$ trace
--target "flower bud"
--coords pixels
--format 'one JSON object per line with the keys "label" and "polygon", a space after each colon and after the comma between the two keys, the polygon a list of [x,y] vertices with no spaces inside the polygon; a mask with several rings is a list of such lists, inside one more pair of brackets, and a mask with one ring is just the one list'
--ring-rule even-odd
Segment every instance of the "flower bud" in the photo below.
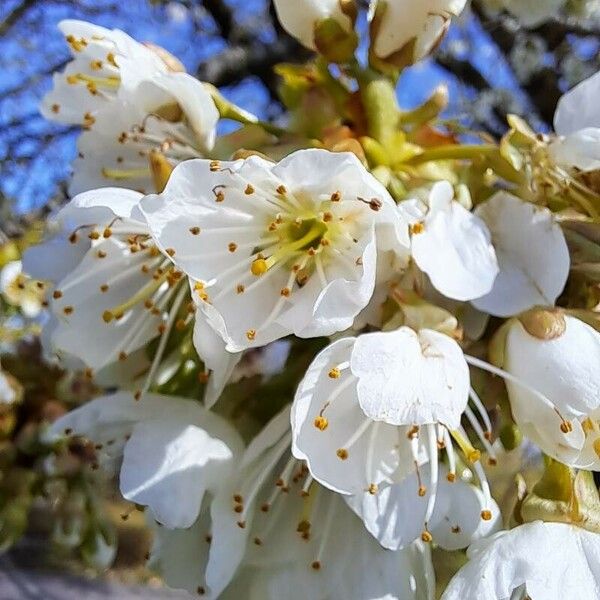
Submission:
{"label": "flower bud", "polygon": [[401,69],[422,59],[432,52],[440,43],[448,28],[452,17],[460,15],[466,4],[466,0],[374,0],[371,5],[370,23],[371,39],[371,49],[370,54],[371,62],[376,67],[385,69],[386,65],[393,68]]}
{"label": "flower bud", "polygon": [[566,323],[564,315],[560,309],[552,308],[534,308],[519,315],[518,319],[528,333],[532,336],[540,340],[552,340],[560,337],[564,334],[566,327]]}
{"label": "flower bud", "polygon": [[[335,63],[337,58],[342,62],[350,57],[356,47],[356,36],[353,30],[354,22],[356,18],[356,5],[354,1],[342,0],[273,0],[280,23],[287,32],[308,48],[319,51]],[[336,44],[340,46],[341,50],[335,48]],[[346,56],[351,45],[350,55]]]}

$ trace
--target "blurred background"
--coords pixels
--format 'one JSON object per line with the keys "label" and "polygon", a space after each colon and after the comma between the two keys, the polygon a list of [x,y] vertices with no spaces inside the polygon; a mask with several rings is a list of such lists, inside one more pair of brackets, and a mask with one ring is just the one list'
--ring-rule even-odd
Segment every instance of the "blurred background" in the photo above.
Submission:
{"label": "blurred background", "polygon": [[[157,43],[179,58],[190,73],[218,86],[226,97],[265,120],[277,122],[284,118],[273,66],[282,62],[303,62],[310,55],[279,27],[269,0],[0,0],[0,247],[10,248],[8,241],[31,229],[47,212],[65,202],[71,161],[76,153],[77,129],[46,122],[37,111],[40,100],[51,87],[52,73],[63,68],[70,56],[56,23],[67,18],[87,20],[106,27],[122,29],[138,40]],[[14,326],[4,329],[0,318],[0,392],[10,391],[11,403],[0,405],[0,552],[13,548],[0,558],[0,600],[35,598],[186,598],[187,594],[112,587],[124,584],[161,586],[146,563],[151,541],[142,513],[121,503],[94,468],[93,449],[74,444],[57,453],[40,442],[39,426],[96,393],[85,377],[69,376],[43,362],[37,342]],[[403,108],[418,106],[442,83],[449,87],[450,101],[445,117],[497,138],[504,133],[507,113],[523,115],[538,131],[549,131],[560,94],[600,68],[600,0],[564,0],[561,8],[541,19],[520,20],[504,10],[517,0],[476,0],[454,23],[438,54],[405,72],[398,85],[398,97]],[[64,572],[96,574],[113,565],[103,583],[65,576]],[[63,574],[29,577],[27,568],[60,565]],[[13,306],[0,300],[0,317],[12,319]],[[106,502],[92,501],[103,489]],[[545,0],[523,0],[522,4],[543,4]]]}

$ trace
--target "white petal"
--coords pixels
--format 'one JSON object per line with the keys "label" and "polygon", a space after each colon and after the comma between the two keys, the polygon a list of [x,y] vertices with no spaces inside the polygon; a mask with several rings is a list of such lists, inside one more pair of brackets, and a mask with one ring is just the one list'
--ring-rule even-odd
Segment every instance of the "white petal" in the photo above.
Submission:
{"label": "white petal", "polygon": [[[143,302],[139,302],[120,319],[115,319],[108,323],[103,320],[103,313],[113,309],[132,297],[152,281],[151,274],[145,274],[140,270],[149,257],[142,252],[130,254],[128,245],[112,237],[91,248],[76,269],[56,286],[63,295],[51,302],[52,310],[59,321],[52,338],[55,349],[80,357],[86,364],[94,369],[100,369],[117,360],[123,351],[127,357],[158,335],[158,327],[163,318],[153,314],[145,308]],[[104,285],[109,285],[108,291],[102,292],[100,288]],[[104,258],[99,258],[98,252],[105,252]]]}
{"label": "white petal", "polygon": [[431,330],[421,330],[418,334],[407,326],[392,332],[365,334],[356,339],[351,358],[351,368],[354,375],[358,377],[357,392],[361,408],[369,418],[393,425],[424,425],[430,423],[442,423],[452,429],[457,428],[468,399],[469,371],[461,349],[456,342],[447,336]]}
{"label": "white petal", "polygon": [[226,478],[232,467],[233,452],[225,442],[212,436],[202,426],[202,419],[196,419],[200,425],[184,422],[179,415],[175,417],[142,422],[134,426],[130,438],[125,447],[120,477],[121,494],[128,500],[137,504],[149,506],[156,520],[168,528],[188,528],[195,522],[206,490]]}
{"label": "white petal", "polygon": [[432,189],[430,199],[430,209],[423,222],[424,230],[412,236],[412,255],[419,268],[429,276],[435,288],[449,298],[465,301],[480,297],[491,290],[498,271],[498,264],[488,228],[482,220],[467,210],[459,203],[453,200],[454,193],[450,183],[440,182]]}
{"label": "white petal", "polygon": [[[335,342],[322,351],[313,361],[299,386],[293,403],[291,417],[293,436],[292,452],[297,458],[306,460],[312,476],[327,487],[344,494],[361,493],[373,483],[378,484],[398,466],[399,457],[396,448],[399,436],[404,435],[395,428],[382,424],[370,423],[358,404],[355,379],[347,368],[339,379],[329,377],[329,371],[337,365],[348,361],[355,338],[346,338]],[[346,448],[346,443],[364,426],[369,426],[348,450],[348,457],[341,461],[336,451]],[[321,414],[326,417],[328,424],[324,431],[315,426],[315,421]]]}
{"label": "white petal", "polygon": [[527,594],[532,598],[586,598],[597,594],[600,589],[600,536],[568,524],[536,522],[520,526],[508,532],[500,534],[488,541],[476,544],[469,552],[471,561],[457,573],[442,596],[442,600],[487,600],[510,599],[514,591],[524,585]]}
{"label": "white petal", "polygon": [[225,386],[229,380],[236,366],[241,359],[243,353],[231,353],[226,350],[223,340],[209,324],[202,310],[197,310],[194,327],[193,338],[194,345],[199,356],[204,363],[206,369],[211,371],[205,394],[204,403],[209,410],[218,400]]}
{"label": "white petal", "polygon": [[556,111],[554,121],[554,126],[557,133],[562,136],[567,136],[588,128],[600,128],[600,111],[596,101],[600,93],[600,72],[580,83],[561,98]]}
{"label": "white petal", "polygon": [[582,171],[594,171],[600,169],[600,127],[596,128],[587,128],[568,135],[563,138],[559,138],[550,142],[548,150],[553,160],[559,165],[565,168],[576,168]]}
{"label": "white petal", "polygon": [[475,307],[494,316],[511,316],[537,305],[553,305],[566,283],[570,266],[569,254],[564,235],[548,209],[537,207],[505,192],[499,192],[493,198],[477,207],[476,214],[484,220],[490,229],[500,268],[498,276],[490,293],[473,301]]}
{"label": "white petal", "polygon": [[[527,427],[527,432],[536,443],[540,444],[545,452],[569,464],[577,465],[579,452],[583,445],[583,437],[577,422],[573,423],[575,430],[571,436],[563,434],[560,428],[562,421],[554,409],[556,408],[563,418],[570,420],[583,419],[600,409],[600,380],[597,367],[600,356],[600,334],[587,324],[573,317],[565,315],[566,328],[562,336],[549,340],[540,340],[529,334],[519,322],[515,320],[508,331],[505,350],[505,369],[548,398],[550,404],[545,404],[542,400],[523,387],[509,381],[507,385],[513,413],[518,424]],[[600,458],[594,455],[591,467],[598,468]]]}

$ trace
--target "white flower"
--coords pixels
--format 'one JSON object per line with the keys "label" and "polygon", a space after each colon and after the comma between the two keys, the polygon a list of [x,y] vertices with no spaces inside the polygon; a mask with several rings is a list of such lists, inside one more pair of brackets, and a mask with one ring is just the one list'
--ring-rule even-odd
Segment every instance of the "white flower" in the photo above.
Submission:
{"label": "white flower", "polygon": [[153,50],[137,42],[120,30],[109,30],[83,21],[73,20],[63,20],[59,24],[73,55],[64,72],[54,75],[53,88],[44,98],[41,105],[41,112],[48,119],[67,124],[79,124],[87,126],[93,121],[98,110],[110,104],[120,93],[132,91],[140,81],[151,78],[158,74],[167,72],[168,67]]}
{"label": "white flower", "polygon": [[[480,453],[473,448],[460,421],[464,413],[494,461],[495,454],[488,440],[490,428],[489,419],[476,395],[470,388],[467,362],[458,344],[446,335],[430,330],[416,331],[403,327],[393,332],[366,334],[356,338],[345,338],[331,344],[316,357],[298,388],[292,409],[293,453],[297,458],[306,460],[312,476],[324,485],[339,493],[356,496],[348,502],[362,517],[368,530],[386,547],[396,549],[410,543],[421,534],[424,540],[432,540],[440,530],[441,544],[447,539],[447,524],[456,525],[468,543],[470,535],[476,535],[483,519],[482,529],[493,527],[498,517],[498,510],[490,496],[485,474],[479,462]],[[463,503],[469,514],[461,514],[461,503],[449,513],[450,523],[444,522],[445,510],[461,483],[439,486],[439,447],[445,448],[449,465],[446,479],[453,482],[457,479],[453,438],[473,466],[483,493],[473,489],[457,492],[473,496],[473,502]],[[467,403],[470,395],[483,421],[483,427]],[[470,529],[461,531],[469,523]]]}
{"label": "white flower", "polygon": [[549,600],[584,598],[596,598],[600,589],[600,536],[572,525],[559,523],[545,523],[540,521],[519,526],[510,531],[500,533],[492,538],[478,542],[469,549],[469,561],[452,580],[443,595],[441,600],[507,600],[526,598]]}
{"label": "white flower", "polygon": [[554,122],[555,131],[561,137],[550,143],[549,150],[551,157],[561,166],[566,168],[575,167],[583,171],[592,171],[600,169],[600,111],[597,100],[600,90],[600,73],[597,73],[581,83],[563,96],[559,102],[555,115]]}
{"label": "white flower", "polygon": [[134,89],[122,94],[109,105],[96,113],[81,136],[78,143],[79,156],[74,163],[74,176],[70,188],[72,194],[99,187],[119,185],[145,193],[161,191],[154,177],[153,161],[157,161],[156,170],[166,165],[169,170],[175,165],[184,160],[206,156],[214,146],[219,113],[209,93],[202,83],[186,73],[164,73],[140,82]]}
{"label": "white flower", "polygon": [[500,271],[490,292],[480,298],[473,300],[473,305],[478,309],[489,314],[502,317],[511,316],[537,305],[553,305],[565,286],[570,268],[570,257],[564,234],[549,210],[521,200],[505,192],[500,192],[489,200],[479,205],[475,212],[487,225],[492,235],[492,240],[498,260]]}
{"label": "white flower", "polygon": [[485,2],[491,9],[498,10],[504,9],[512,13],[524,27],[535,27],[552,18],[556,18],[560,10],[565,4],[565,0],[545,0],[541,2],[538,0],[485,0]]}
{"label": "white flower", "polygon": [[354,155],[333,153],[322,150],[305,150],[294,153],[277,164],[255,157],[233,162],[187,161],[175,169],[163,194],[146,197],[141,205],[157,244],[172,256],[175,265],[197,281],[195,299],[213,327],[225,341],[230,352],[263,345],[292,333],[301,337],[328,335],[348,328],[373,295],[378,250],[406,251],[408,232],[389,194],[366,170]]}
{"label": "white flower", "polygon": [[20,402],[22,398],[23,390],[20,384],[9,374],[5,371],[3,371],[0,364],[0,409],[4,408],[8,406],[12,406]]}
{"label": "white flower", "polygon": [[370,14],[372,51],[378,58],[390,60],[400,56],[403,63],[417,62],[433,51],[447,31],[452,17],[460,15],[466,4],[466,0],[372,0]]}
{"label": "white flower", "polygon": [[33,281],[24,274],[21,261],[11,261],[4,266],[0,271],[0,293],[7,303],[19,308],[24,316],[30,318],[34,318],[38,316],[41,311],[44,291],[44,286],[42,282]]}
{"label": "white flower", "polygon": [[292,2],[288,0],[273,0],[279,21],[286,31],[308,48],[315,50],[315,29],[319,22],[329,19],[335,19],[343,29],[349,32],[353,30],[353,20],[343,5],[351,3],[346,0],[297,0]]}
{"label": "white flower", "polygon": [[131,502],[149,507],[155,519],[169,529],[191,527],[198,517],[205,493],[216,494],[233,471],[236,455],[241,452],[242,443],[233,427],[220,417],[206,410],[194,401],[171,397],[148,394],[137,400],[130,394],[123,392],[96,399],[58,419],[52,426],[51,435],[81,435],[94,443],[99,464],[110,472],[118,470],[122,495]]}
{"label": "white flower", "polygon": [[412,257],[419,268],[428,275],[434,287],[448,298],[464,301],[480,297],[490,292],[498,272],[498,264],[488,228],[482,220],[454,200],[454,190],[449,182],[441,182],[434,185],[426,203],[416,200],[408,200],[399,204],[399,209],[410,225],[412,245]]}
{"label": "white flower", "polygon": [[[434,580],[428,547],[418,542],[403,550],[394,552],[383,549],[364,530],[360,522],[344,504],[340,497],[312,481],[302,463],[290,456],[289,408],[286,408],[269,423],[246,450],[229,495],[220,494],[211,505],[212,528],[202,527],[202,520],[176,545],[156,550],[168,584],[175,583],[168,573],[180,572],[179,585],[197,591],[182,574],[203,572],[202,559],[209,547],[213,563],[220,556],[220,583],[239,568],[238,573],[220,598],[246,598],[253,600],[305,599],[326,600],[363,600],[367,598],[385,598],[391,600],[428,600],[433,597]],[[210,594],[216,588],[207,581],[200,591]],[[210,546],[200,544],[210,532]]]}
{"label": "white flower", "polygon": [[[544,452],[564,463],[586,469],[600,470],[600,377],[598,373],[598,366],[600,359],[600,333],[582,321],[568,315],[539,312],[523,317],[523,323],[515,318],[509,323],[504,346],[504,357],[503,368],[518,380],[506,382],[514,418],[524,434],[541,447]],[[548,333],[542,337],[531,329],[532,319],[549,319],[554,325],[554,329],[548,329]]]}

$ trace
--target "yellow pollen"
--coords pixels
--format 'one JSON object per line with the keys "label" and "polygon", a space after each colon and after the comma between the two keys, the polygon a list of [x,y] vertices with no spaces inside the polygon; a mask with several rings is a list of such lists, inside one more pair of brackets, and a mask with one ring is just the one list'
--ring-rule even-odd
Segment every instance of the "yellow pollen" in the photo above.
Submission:
{"label": "yellow pollen", "polygon": [[59,290],[55,290],[53,293],[53,297],[56,301],[56,299],[60,299],[63,295],[63,293]]}
{"label": "yellow pollen", "polygon": [[333,214],[330,212],[325,212],[323,215],[323,221],[325,222],[329,222],[333,220]]}
{"label": "yellow pollen", "polygon": [[165,251],[168,256],[171,257],[175,256],[176,252],[175,249],[171,248],[167,248]]}
{"label": "yellow pollen", "polygon": [[69,315],[73,313],[74,309],[72,306],[67,306],[63,308],[63,311],[65,315]]}
{"label": "yellow pollen", "polygon": [[368,488],[368,493],[372,495],[376,495],[378,492],[378,485],[374,483],[371,483]]}
{"label": "yellow pollen", "polygon": [[342,197],[341,192],[337,191],[330,196],[332,197],[329,199],[333,202],[338,202],[340,201]]}
{"label": "yellow pollen", "polygon": [[106,258],[107,255],[105,251],[101,250],[98,250],[97,253],[97,257],[101,259]]}
{"label": "yellow pollen", "polygon": [[421,485],[420,485],[418,489],[418,493],[419,497],[423,497],[425,496],[427,492],[427,488],[425,486]]}
{"label": "yellow pollen", "polygon": [[492,518],[492,514],[490,510],[484,510],[482,511],[481,512],[481,516],[482,520],[486,521],[490,521]]}
{"label": "yellow pollen", "polygon": [[90,240],[98,240],[100,236],[99,232],[95,231],[90,232],[88,236]]}
{"label": "yellow pollen", "polygon": [[219,170],[220,168],[220,162],[218,161],[211,161],[209,167],[211,172],[215,172]]}
{"label": "yellow pollen", "polygon": [[199,235],[200,231],[200,227],[191,227],[189,230],[192,235]]}
{"label": "yellow pollen", "polygon": [[252,274],[256,276],[260,276],[266,273],[268,269],[267,261],[263,258],[257,258],[252,262],[251,269]]}
{"label": "yellow pollen", "polygon": [[106,57],[107,62],[110,64],[115,67],[119,67],[118,66],[116,62],[114,53],[110,52],[109,52]]}
{"label": "yellow pollen", "polygon": [[249,341],[253,341],[255,339],[257,331],[253,329],[251,329],[246,332],[246,336]]}
{"label": "yellow pollen", "polygon": [[326,418],[322,416],[317,416],[314,421],[314,426],[321,431],[325,431],[327,428],[329,423],[327,418]]}
{"label": "yellow pollen", "polygon": [[291,291],[290,289],[286,287],[287,288],[282,288],[280,292],[280,295],[284,297],[288,297],[291,295]]}
{"label": "yellow pollen", "polygon": [[594,441],[593,445],[593,448],[598,457],[600,457],[600,438],[598,438]]}
{"label": "yellow pollen", "polygon": [[421,233],[424,231],[425,227],[423,222],[418,222],[411,225],[410,225],[409,229],[411,234],[416,235]]}
{"label": "yellow pollen", "polygon": [[240,294],[244,293],[245,289],[245,286],[241,284],[238,284],[236,288],[236,292],[239,294]]}
{"label": "yellow pollen", "polygon": [[426,530],[422,532],[421,536],[421,540],[426,543],[431,543],[433,540],[433,538],[430,532]]}
{"label": "yellow pollen", "polygon": [[573,428],[572,429],[572,425],[568,420],[567,422],[566,420],[561,423],[560,428],[561,432],[565,434],[572,432]]}
{"label": "yellow pollen", "polygon": [[287,190],[285,186],[283,185],[281,185],[277,187],[277,193],[281,195],[285,195],[287,192]]}
{"label": "yellow pollen", "polygon": [[342,460],[347,460],[348,456],[348,452],[346,449],[342,448],[341,448],[336,451],[336,453],[337,457]]}
{"label": "yellow pollen", "polygon": [[108,227],[104,229],[103,236],[104,238],[108,238],[112,236],[112,230]]}
{"label": "yellow pollen", "polygon": [[229,252],[234,253],[237,249],[237,244],[233,242],[232,242],[228,244],[228,248]]}
{"label": "yellow pollen", "polygon": [[255,192],[255,188],[250,184],[248,184],[245,190],[245,194],[247,195],[251,195]]}
{"label": "yellow pollen", "polygon": [[341,372],[339,368],[335,367],[331,369],[328,374],[329,378],[336,379],[340,378],[341,374]]}
{"label": "yellow pollen", "polygon": [[98,70],[102,69],[103,65],[103,62],[100,60],[92,60],[90,63],[90,68],[93,70]]}

